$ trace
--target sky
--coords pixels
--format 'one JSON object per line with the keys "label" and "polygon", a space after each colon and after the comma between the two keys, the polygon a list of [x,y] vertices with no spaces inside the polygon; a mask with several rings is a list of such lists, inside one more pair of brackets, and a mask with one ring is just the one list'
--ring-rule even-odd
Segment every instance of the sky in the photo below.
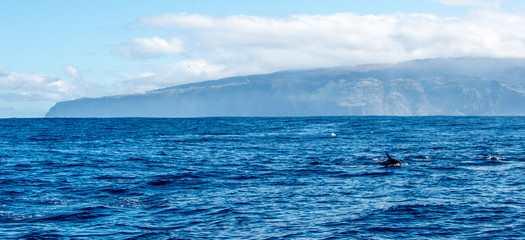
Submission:
{"label": "sky", "polygon": [[519,0],[323,0],[96,0],[84,1],[48,0],[44,1],[24,0],[5,0],[0,2],[0,118],[21,117],[42,117],[56,102],[81,98],[136,93],[177,85],[232,76],[266,73],[284,70],[346,66],[375,63],[392,63],[424,58],[475,56],[484,57],[525,58],[525,1]]}

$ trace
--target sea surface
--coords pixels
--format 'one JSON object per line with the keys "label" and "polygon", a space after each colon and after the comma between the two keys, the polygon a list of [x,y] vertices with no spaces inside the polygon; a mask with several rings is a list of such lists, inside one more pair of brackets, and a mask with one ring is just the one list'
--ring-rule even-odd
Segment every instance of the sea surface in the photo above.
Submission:
{"label": "sea surface", "polygon": [[[314,117],[310,118],[211,118],[177,119],[133,118],[101,119],[0,119],[0,239],[525,239],[525,117]],[[380,164],[386,157],[385,152],[403,162],[403,166],[386,167]]]}

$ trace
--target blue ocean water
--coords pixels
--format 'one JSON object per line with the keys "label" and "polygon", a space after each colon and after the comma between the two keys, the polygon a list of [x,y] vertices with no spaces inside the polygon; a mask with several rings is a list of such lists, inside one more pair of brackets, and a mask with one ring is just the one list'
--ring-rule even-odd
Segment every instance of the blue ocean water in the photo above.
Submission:
{"label": "blue ocean water", "polygon": [[[398,239],[521,239],[525,238],[525,117],[317,117],[313,118],[219,118],[173,119],[126,118],[122,119],[0,119],[0,238],[67,239]],[[385,167],[379,164],[386,159],[385,152],[407,164],[401,167]]]}

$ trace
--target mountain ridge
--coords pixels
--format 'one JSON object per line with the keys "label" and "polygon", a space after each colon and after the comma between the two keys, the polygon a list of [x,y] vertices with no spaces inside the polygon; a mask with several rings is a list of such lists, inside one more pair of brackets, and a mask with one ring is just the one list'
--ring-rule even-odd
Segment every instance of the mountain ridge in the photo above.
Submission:
{"label": "mountain ridge", "polygon": [[525,115],[525,59],[473,58],[443,58],[415,60],[396,64],[373,64],[345,67],[293,70],[264,74],[239,76],[173,86],[143,93],[80,99],[59,102],[49,110],[45,117],[169,117],[260,116],[268,117],[281,116],[340,116],[363,115],[414,116],[443,115],[479,115],[483,116],[506,115]]}

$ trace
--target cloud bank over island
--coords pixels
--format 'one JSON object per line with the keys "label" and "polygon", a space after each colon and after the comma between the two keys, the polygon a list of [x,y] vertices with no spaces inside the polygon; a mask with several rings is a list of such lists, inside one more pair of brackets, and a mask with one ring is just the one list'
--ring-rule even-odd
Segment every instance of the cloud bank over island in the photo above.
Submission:
{"label": "cloud bank over island", "polygon": [[[465,18],[451,17],[442,17],[430,14],[357,15],[350,13],[340,13],[328,15],[297,15],[280,18],[238,15],[225,17],[215,17],[198,14],[176,13],[144,17],[140,19],[140,23],[152,27],[164,29],[166,33],[174,33],[167,39],[156,36],[143,40],[151,44],[128,48],[125,52],[129,55],[144,56],[144,52],[154,53],[149,58],[183,54],[191,56],[191,60],[184,59],[167,66],[158,66],[152,79],[156,79],[160,87],[234,75],[270,72],[281,70],[355,65],[367,63],[393,63],[415,59],[468,56],[483,57],[520,58],[525,56],[525,33],[520,30],[525,24],[525,17],[505,12],[481,9],[470,12]],[[171,42],[184,46],[184,51],[175,51],[166,45]],[[460,5],[473,5],[474,1],[465,1]],[[200,62],[195,66],[181,62]]]}

